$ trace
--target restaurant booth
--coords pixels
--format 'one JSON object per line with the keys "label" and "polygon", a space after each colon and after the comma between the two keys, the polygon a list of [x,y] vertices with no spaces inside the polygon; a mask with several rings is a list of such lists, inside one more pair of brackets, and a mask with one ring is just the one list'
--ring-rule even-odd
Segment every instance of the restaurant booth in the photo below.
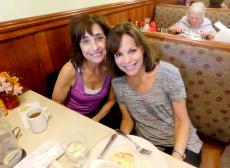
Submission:
{"label": "restaurant booth", "polygon": [[[26,151],[27,155],[34,151],[37,147],[49,139],[55,139],[67,144],[67,141],[64,136],[71,138],[67,132],[74,133],[73,127],[84,127],[89,143],[86,148],[92,149],[96,144],[112,135],[115,131],[100,124],[94,122],[77,114],[74,117],[70,110],[54,102],[46,97],[50,97],[58,73],[60,69],[69,59],[72,48],[69,35],[69,24],[72,17],[78,16],[89,13],[95,13],[105,16],[112,26],[125,21],[140,21],[147,17],[155,21],[156,26],[160,28],[166,28],[174,22],[184,13],[187,7],[175,6],[180,2],[175,0],[166,1],[160,0],[134,0],[93,7],[26,18],[9,21],[0,22],[0,53],[1,57],[0,66],[0,71],[7,71],[16,73],[25,89],[26,92],[19,97],[22,104],[30,100],[39,101],[42,106],[47,106],[51,112],[50,126],[48,132],[36,135],[30,134],[29,130],[25,129],[20,121],[17,110],[9,111],[8,118],[13,127],[20,126],[22,130],[22,136],[18,138],[19,145]],[[207,160],[206,164],[211,168],[220,166],[220,157],[225,147],[229,143],[230,133],[230,117],[229,113],[230,105],[230,83],[229,79],[230,73],[230,44],[203,40],[199,41],[184,38],[159,32],[145,32],[145,34],[151,42],[152,46],[161,59],[173,64],[180,69],[186,88],[188,96],[187,103],[188,112],[192,122],[197,129],[204,143],[203,151]],[[220,17],[226,26],[229,26],[229,10],[208,9],[208,15],[215,19]],[[165,154],[161,154],[167,163],[168,167],[193,167],[185,163],[175,160],[170,156]],[[66,127],[56,126],[56,122],[61,122],[68,123]],[[62,156],[59,161],[65,165],[66,161]],[[114,128],[110,118],[109,127]],[[120,114],[114,114],[119,118],[120,122]],[[74,120],[79,120],[76,126]],[[178,13],[174,16],[175,10]]]}

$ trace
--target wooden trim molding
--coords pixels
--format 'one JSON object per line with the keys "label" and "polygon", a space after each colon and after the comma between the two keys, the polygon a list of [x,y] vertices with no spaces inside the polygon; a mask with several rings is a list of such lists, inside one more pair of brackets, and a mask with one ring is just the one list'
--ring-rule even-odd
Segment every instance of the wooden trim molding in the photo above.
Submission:
{"label": "wooden trim molding", "polygon": [[162,41],[173,41],[171,42],[186,44],[192,46],[200,46],[211,49],[217,49],[226,51],[230,52],[230,47],[229,43],[218,42],[214,41],[200,40],[194,40],[183,37],[178,36],[174,35],[161,33],[155,32],[147,32],[143,33],[148,37],[150,38],[154,38],[158,39]]}

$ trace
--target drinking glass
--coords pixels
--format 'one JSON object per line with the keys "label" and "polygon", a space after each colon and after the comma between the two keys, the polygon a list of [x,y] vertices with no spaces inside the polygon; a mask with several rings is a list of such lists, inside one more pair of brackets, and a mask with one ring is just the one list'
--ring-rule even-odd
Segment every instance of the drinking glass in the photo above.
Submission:
{"label": "drinking glass", "polygon": [[149,31],[150,29],[150,24],[149,26],[150,22],[150,18],[144,18],[144,24],[143,31]]}
{"label": "drinking glass", "polygon": [[168,29],[166,28],[161,28],[160,32],[161,30],[161,33],[163,33],[167,34],[168,33]]}
{"label": "drinking glass", "polygon": [[79,133],[76,134],[78,134],[75,139],[75,140],[69,143],[66,148],[65,153],[66,156],[72,168],[82,168],[83,165],[86,159],[86,138],[83,134]]}

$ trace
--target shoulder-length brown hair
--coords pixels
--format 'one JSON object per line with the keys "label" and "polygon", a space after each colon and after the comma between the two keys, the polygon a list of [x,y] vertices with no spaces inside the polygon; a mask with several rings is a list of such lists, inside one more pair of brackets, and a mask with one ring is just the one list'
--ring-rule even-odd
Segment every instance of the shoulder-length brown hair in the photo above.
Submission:
{"label": "shoulder-length brown hair", "polygon": [[71,24],[71,38],[73,49],[71,57],[71,62],[72,62],[74,66],[78,67],[82,66],[84,59],[80,46],[80,42],[82,38],[85,34],[86,32],[90,34],[90,35],[94,35],[92,33],[92,25],[94,24],[98,24],[101,28],[105,36],[109,35],[110,27],[108,23],[102,16],[91,14],[88,15],[86,15],[79,17],[73,18]]}
{"label": "shoulder-length brown hair", "polygon": [[129,22],[125,23],[123,23],[118,25],[113,28],[107,38],[107,44],[106,44],[108,59],[110,63],[114,68],[117,73],[118,77],[119,76],[125,75],[117,66],[115,62],[114,55],[115,54],[117,53],[120,46],[121,41],[122,37],[124,34],[128,35],[133,38],[137,47],[141,47],[142,48],[144,52],[143,57],[144,57],[144,61],[145,71],[148,72],[152,71],[155,67],[156,63],[158,63],[158,59],[156,55],[154,53],[151,47],[149,42],[139,29],[133,24]]}

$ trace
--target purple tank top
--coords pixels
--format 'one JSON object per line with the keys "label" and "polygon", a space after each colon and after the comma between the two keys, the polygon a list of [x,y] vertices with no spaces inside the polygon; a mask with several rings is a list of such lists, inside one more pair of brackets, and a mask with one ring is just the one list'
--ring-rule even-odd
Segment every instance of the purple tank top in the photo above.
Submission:
{"label": "purple tank top", "polygon": [[108,94],[110,89],[111,77],[111,75],[108,75],[105,80],[102,88],[97,94],[93,94],[93,95],[85,93],[84,90],[84,86],[82,78],[82,75],[80,71],[78,71],[78,74],[77,79],[75,83],[71,88],[68,96],[66,100],[65,105],[69,108],[78,112],[84,115],[89,114],[89,113],[99,111],[100,108],[104,99]]}

